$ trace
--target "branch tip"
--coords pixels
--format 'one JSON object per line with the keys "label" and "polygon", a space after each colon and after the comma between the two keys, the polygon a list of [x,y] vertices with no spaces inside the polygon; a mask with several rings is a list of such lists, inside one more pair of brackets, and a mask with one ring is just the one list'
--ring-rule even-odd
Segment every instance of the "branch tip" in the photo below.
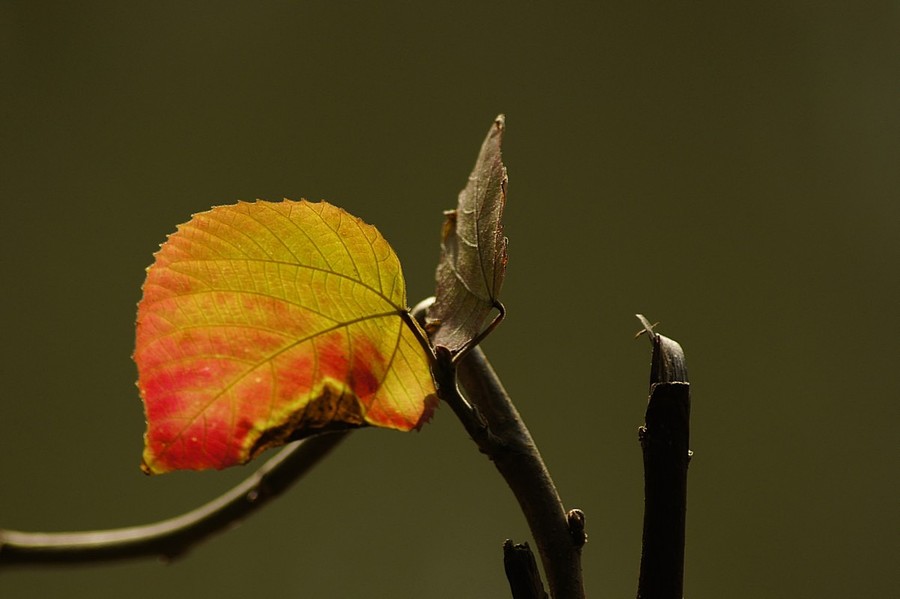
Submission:
{"label": "branch tip", "polygon": [[517,544],[508,538],[503,545],[505,571],[512,593],[513,599],[549,599],[544,588],[537,565],[536,560],[527,542]]}
{"label": "branch tip", "polygon": [[652,324],[641,314],[634,314],[644,327],[634,336],[637,338],[646,333],[651,342],[653,348],[650,381],[651,386],[657,383],[679,382],[688,383],[688,377],[685,360],[684,352],[679,343],[654,331],[659,322]]}

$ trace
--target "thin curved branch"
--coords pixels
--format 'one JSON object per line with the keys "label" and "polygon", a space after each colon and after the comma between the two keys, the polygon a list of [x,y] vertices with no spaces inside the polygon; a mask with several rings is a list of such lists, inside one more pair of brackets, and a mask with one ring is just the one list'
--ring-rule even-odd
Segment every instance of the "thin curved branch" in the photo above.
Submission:
{"label": "thin curved branch", "polygon": [[83,564],[155,556],[170,560],[180,557],[195,545],[216,533],[225,531],[282,493],[309,471],[348,435],[347,431],[322,434],[293,443],[282,450],[241,483],[214,500],[188,513],[152,524],[117,529],[77,532],[44,533],[0,530],[0,569],[12,566],[37,566],[65,564]]}

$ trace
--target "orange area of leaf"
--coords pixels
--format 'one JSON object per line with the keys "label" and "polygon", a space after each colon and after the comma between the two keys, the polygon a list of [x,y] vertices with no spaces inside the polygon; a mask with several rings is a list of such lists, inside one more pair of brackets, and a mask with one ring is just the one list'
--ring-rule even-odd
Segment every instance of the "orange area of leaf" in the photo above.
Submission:
{"label": "orange area of leaf", "polygon": [[405,284],[396,254],[376,229],[327,202],[286,201],[276,203],[261,201],[218,207],[195,216],[166,240],[148,271],[138,312],[135,357],[147,421],[142,469],[150,474],[180,469],[222,468],[246,462],[265,449],[322,430],[370,425],[406,430],[417,428],[430,417],[436,402],[428,357],[406,314]]}

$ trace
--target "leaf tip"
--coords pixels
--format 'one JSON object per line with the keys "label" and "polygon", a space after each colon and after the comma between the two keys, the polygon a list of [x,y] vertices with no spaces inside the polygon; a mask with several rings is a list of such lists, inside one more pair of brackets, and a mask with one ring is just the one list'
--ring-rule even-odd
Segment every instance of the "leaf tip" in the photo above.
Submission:
{"label": "leaf tip", "polygon": [[[499,152],[505,131],[505,115],[501,113],[495,118],[491,128],[488,133],[485,143],[487,143],[489,140],[497,146],[497,151]],[[505,171],[505,166],[503,170]]]}
{"label": "leaf tip", "polygon": [[155,460],[153,460],[145,437],[145,447],[139,467],[142,473],[149,476],[165,472],[154,465]]}

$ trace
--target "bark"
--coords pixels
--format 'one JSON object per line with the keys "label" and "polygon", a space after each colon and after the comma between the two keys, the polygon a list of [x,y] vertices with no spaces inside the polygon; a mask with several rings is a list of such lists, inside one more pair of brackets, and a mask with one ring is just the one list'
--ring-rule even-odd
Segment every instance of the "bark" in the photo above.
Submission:
{"label": "bark", "polygon": [[678,343],[654,332],[648,322],[640,316],[653,345],[649,396],[644,425],[638,431],[643,455],[645,486],[645,505],[638,599],[682,599],[683,593],[686,504],[687,498],[687,473],[690,456],[689,445],[690,389],[683,351]]}

